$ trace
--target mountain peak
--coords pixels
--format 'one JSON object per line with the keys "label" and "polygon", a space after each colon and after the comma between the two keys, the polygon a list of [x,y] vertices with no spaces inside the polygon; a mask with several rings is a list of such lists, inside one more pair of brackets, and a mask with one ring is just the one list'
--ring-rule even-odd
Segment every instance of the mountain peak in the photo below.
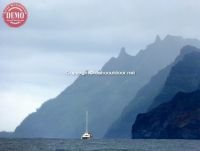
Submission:
{"label": "mountain peak", "polygon": [[160,36],[158,35],[157,34],[155,41],[156,42],[160,42],[161,40]]}
{"label": "mountain peak", "polygon": [[124,57],[129,56],[126,51],[126,48],[124,47],[122,47],[119,54],[118,58],[120,58]]}

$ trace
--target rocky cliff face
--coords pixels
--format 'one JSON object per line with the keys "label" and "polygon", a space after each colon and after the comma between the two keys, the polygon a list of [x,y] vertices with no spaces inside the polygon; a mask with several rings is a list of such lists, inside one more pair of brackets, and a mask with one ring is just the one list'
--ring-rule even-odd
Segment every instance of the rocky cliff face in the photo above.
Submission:
{"label": "rocky cliff face", "polygon": [[180,92],[175,95],[175,96],[170,102],[162,104],[151,111],[147,113],[143,114],[139,114],[137,118],[135,123],[132,128],[132,138],[147,138],[170,139],[200,139],[200,90],[198,90],[193,92],[187,93]]}
{"label": "rocky cliff face", "polygon": [[[124,109],[119,119],[115,122],[113,124],[109,130],[105,137],[109,137],[110,138],[115,137],[126,138],[130,138],[131,136],[131,129],[132,125],[136,118],[137,114],[147,112],[153,105],[157,96],[161,95],[160,93],[164,86],[165,89],[165,83],[170,72],[172,68],[184,58],[184,56],[192,52],[200,52],[200,50],[195,47],[191,46],[186,46],[181,49],[181,51],[180,55],[176,58],[174,62],[166,67],[160,71],[154,76],[151,79],[146,85],[139,90],[135,97]],[[171,85],[175,88],[176,84],[176,83],[173,84]],[[175,94],[178,90],[174,92],[171,94]],[[185,75],[190,73],[185,72]],[[174,96],[169,94],[169,96],[173,97]],[[196,87],[192,88],[195,89]],[[190,71],[189,68],[188,71]]]}
{"label": "rocky cliff face", "polygon": [[[163,88],[159,94],[155,99],[153,104],[158,103],[158,99],[160,101],[157,105],[158,107],[146,113],[138,115],[135,123],[132,128],[132,137],[135,138],[200,138],[199,131],[200,117],[200,91],[195,91],[199,89],[200,81],[200,76],[199,78],[200,70],[200,52],[194,51],[185,55],[178,63],[173,66]],[[186,92],[184,93],[178,93],[180,92]]]}
{"label": "rocky cliff face", "polygon": [[[167,79],[164,86],[159,94],[155,99],[150,109],[170,100],[171,100],[174,95],[178,92],[190,92],[195,90],[198,88],[200,80],[200,54],[200,50],[196,49],[198,50],[191,53],[185,55],[183,59],[178,62],[175,66],[173,66]],[[190,50],[195,50],[195,48],[193,47],[187,47],[186,49]]]}

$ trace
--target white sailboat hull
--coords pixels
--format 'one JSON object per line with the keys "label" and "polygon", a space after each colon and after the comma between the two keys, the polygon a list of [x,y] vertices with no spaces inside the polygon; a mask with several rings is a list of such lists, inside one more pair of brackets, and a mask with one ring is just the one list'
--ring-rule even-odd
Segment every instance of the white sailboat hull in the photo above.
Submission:
{"label": "white sailboat hull", "polygon": [[81,139],[85,140],[86,139],[91,139],[92,138],[92,134],[86,132],[86,133],[83,134],[81,138]]}

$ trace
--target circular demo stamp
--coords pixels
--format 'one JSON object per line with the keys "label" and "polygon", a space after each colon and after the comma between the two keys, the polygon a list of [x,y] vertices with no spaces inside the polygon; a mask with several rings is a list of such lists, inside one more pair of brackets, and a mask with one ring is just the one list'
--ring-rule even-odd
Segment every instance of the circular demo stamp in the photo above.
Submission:
{"label": "circular demo stamp", "polygon": [[28,17],[28,13],[27,10],[22,4],[14,2],[15,3],[11,3],[7,5],[3,12],[3,18],[5,22],[8,26],[16,28],[22,26],[26,21]]}

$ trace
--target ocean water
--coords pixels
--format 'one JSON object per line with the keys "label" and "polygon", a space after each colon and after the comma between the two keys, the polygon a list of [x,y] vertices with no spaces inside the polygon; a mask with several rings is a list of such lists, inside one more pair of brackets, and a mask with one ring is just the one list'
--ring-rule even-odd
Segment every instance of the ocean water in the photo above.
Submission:
{"label": "ocean water", "polygon": [[200,151],[200,141],[198,140],[119,140],[85,140],[74,140],[54,139],[0,139],[0,151]]}

